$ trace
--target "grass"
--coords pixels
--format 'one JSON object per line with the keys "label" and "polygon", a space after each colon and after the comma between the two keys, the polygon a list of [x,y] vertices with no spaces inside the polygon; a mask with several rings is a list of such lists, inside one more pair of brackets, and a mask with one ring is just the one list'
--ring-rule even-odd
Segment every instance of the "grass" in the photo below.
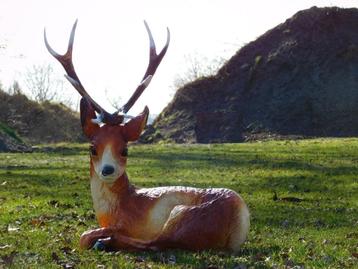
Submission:
{"label": "grass", "polygon": [[[251,227],[248,239],[238,256],[212,251],[196,253],[174,250],[162,252],[147,252],[131,253],[121,252],[107,253],[92,251],[82,251],[78,249],[78,241],[81,233],[97,226],[91,203],[88,178],[88,146],[84,144],[66,144],[42,146],[34,153],[22,154],[0,153],[0,267],[21,268],[214,268],[350,268],[357,267],[358,217],[358,139],[325,139],[294,141],[282,141],[240,144],[190,145],[144,145],[132,146],[129,151],[128,172],[133,182],[139,186],[186,185],[201,187],[226,187],[238,191],[247,202],[251,212]],[[300,203],[273,199],[274,191],[280,197],[294,197],[303,199]]]}
{"label": "grass", "polygon": [[23,143],[23,141],[18,135],[15,130],[4,124],[5,123],[0,122],[0,132],[4,133],[8,135],[14,139],[18,142]]}

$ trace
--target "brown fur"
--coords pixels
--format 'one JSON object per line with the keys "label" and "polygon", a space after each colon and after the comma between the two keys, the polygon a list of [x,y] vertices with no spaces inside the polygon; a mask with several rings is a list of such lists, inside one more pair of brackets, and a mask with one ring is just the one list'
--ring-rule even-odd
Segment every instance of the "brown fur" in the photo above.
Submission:
{"label": "brown fur", "polygon": [[125,124],[117,125],[105,125],[97,129],[88,118],[93,116],[88,106],[85,111],[81,111],[83,127],[86,134],[91,140],[96,150],[96,156],[91,156],[91,187],[95,205],[97,218],[101,228],[84,233],[81,237],[80,246],[85,249],[91,248],[97,240],[101,240],[108,249],[143,250],[155,249],[178,248],[192,250],[217,249],[236,251],[246,236],[249,223],[247,207],[241,197],[233,191],[226,189],[203,189],[183,187],[166,187],[142,189],[138,189],[131,185],[125,172],[112,182],[108,183],[97,174],[95,167],[99,166],[104,153],[114,158],[119,167],[125,167],[127,158],[121,155],[129,140],[137,140],[147,120],[148,112],[147,108],[138,116]]}

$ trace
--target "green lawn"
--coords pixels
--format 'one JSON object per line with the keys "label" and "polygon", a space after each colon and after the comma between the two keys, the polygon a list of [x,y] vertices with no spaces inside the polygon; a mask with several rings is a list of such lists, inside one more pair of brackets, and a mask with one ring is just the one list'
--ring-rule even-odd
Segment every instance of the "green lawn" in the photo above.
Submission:
{"label": "green lawn", "polygon": [[[246,201],[251,211],[251,226],[249,236],[240,253],[236,256],[219,252],[201,252],[197,253],[181,251],[127,253],[123,252],[108,253],[78,250],[79,235],[86,230],[97,226],[91,203],[88,178],[88,145],[68,144],[41,147],[37,152],[30,154],[0,154],[0,267],[27,268],[224,268],[318,268],[354,268],[358,263],[358,139],[326,139],[235,144],[195,145],[141,145],[129,147],[128,173],[132,181],[139,186],[184,185],[202,187],[227,187],[239,192]],[[301,198],[301,202],[284,201],[284,197]],[[278,200],[273,200],[274,192],[278,194]]]}

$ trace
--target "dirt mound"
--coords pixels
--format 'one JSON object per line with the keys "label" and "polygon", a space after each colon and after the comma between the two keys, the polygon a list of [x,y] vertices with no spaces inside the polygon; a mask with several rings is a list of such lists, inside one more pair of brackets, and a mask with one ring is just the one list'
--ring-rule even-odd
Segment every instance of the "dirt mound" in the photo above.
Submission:
{"label": "dirt mound", "polygon": [[39,104],[39,103],[32,101],[22,94],[10,95],[0,90],[0,104],[1,110],[0,117],[0,121],[16,131],[21,138],[32,144],[42,143],[61,142],[65,141],[70,142],[75,142],[83,140],[80,124],[79,115],[63,105],[47,102]]}
{"label": "dirt mound", "polygon": [[358,9],[324,8],[313,7],[299,12],[289,19],[242,48],[223,66],[215,76],[198,80],[186,85],[177,91],[171,103],[166,107],[143,137],[143,142],[153,142],[164,140],[179,142],[198,142],[202,143],[219,142],[237,142],[258,137],[276,136],[280,137],[291,136],[295,137],[306,136],[358,136]]}

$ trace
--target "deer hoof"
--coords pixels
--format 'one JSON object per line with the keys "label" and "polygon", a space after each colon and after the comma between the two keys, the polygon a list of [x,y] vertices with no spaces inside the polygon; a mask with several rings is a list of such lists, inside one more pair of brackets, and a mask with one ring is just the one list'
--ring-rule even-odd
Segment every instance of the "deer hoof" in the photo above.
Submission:
{"label": "deer hoof", "polygon": [[94,245],[93,244],[92,250],[101,251],[105,251],[106,247],[104,243],[105,242],[100,241],[102,240],[97,240]]}

